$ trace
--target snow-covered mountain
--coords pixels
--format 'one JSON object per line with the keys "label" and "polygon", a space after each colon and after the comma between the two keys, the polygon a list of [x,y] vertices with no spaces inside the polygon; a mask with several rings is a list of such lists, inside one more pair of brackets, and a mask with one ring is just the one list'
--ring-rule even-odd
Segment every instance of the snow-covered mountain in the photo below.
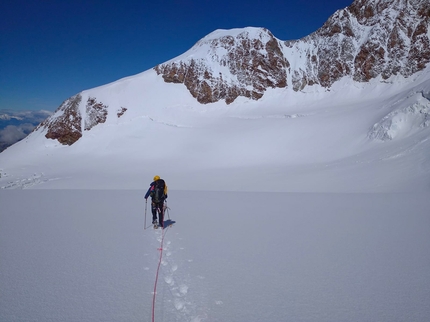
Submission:
{"label": "snow-covered mountain", "polygon": [[[247,28],[215,31],[199,41],[187,52],[148,71],[79,93],[67,100],[25,140],[11,147],[0,155],[1,187],[31,186],[34,182],[45,182],[45,187],[70,187],[71,181],[75,187],[140,187],[141,181],[135,174],[145,172],[151,178],[156,172],[167,174],[179,188],[225,189],[225,180],[235,179],[228,188],[234,190],[333,191],[381,191],[428,187],[430,168],[429,146],[430,102],[430,10],[428,1],[357,0],[347,8],[338,11],[316,32],[300,40],[281,41],[265,28]],[[393,177],[392,172],[402,171],[400,177]],[[275,181],[270,187],[265,184],[268,180]],[[121,181],[116,175],[121,172]]]}
{"label": "snow-covered mountain", "polygon": [[[428,1],[357,0],[347,8],[338,11],[316,32],[300,40],[283,42],[273,36],[271,32],[264,28],[249,28],[230,30],[218,30],[205,37],[186,53],[166,63],[157,66],[153,69],[167,82],[184,84],[197,101],[204,104],[224,100],[228,105],[240,96],[258,100],[268,88],[291,88],[297,91],[318,84],[327,89],[342,78],[349,76],[358,82],[365,82],[378,77],[386,80],[395,75],[409,77],[418,71],[423,70],[430,60],[430,10]],[[42,125],[47,131],[46,137],[70,145],[80,138],[83,131],[88,131],[96,125],[106,121],[109,102],[97,101],[97,97],[88,97],[85,102],[81,102],[81,93],[63,102],[56,116]],[[116,113],[118,117],[126,111],[128,107],[118,106]]]}
{"label": "snow-covered mountain", "polygon": [[203,104],[223,100],[228,104],[232,102],[239,96],[257,99],[262,97],[267,88],[292,88],[296,91],[317,84],[327,88],[345,76],[351,76],[355,81],[365,82],[377,77],[387,79],[394,75],[401,75],[408,77],[424,68],[430,60],[430,48],[429,33],[430,10],[428,1],[358,0],[346,8],[338,11],[316,32],[300,40],[283,42],[273,36],[269,30],[258,28],[248,28],[229,31],[216,31],[202,39],[188,52],[168,62],[155,67],[156,72],[162,75],[166,82],[183,83],[197,100]]}

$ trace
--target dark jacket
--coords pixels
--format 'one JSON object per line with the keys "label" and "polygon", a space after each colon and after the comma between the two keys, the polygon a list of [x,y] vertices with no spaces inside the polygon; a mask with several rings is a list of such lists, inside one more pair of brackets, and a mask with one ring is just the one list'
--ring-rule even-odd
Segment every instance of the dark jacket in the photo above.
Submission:
{"label": "dark jacket", "polygon": [[[150,186],[148,190],[145,195],[145,199],[147,199],[150,195],[151,191],[153,191],[155,187],[155,181],[153,181],[150,185]],[[167,185],[165,185],[164,191],[165,199],[167,199]]]}

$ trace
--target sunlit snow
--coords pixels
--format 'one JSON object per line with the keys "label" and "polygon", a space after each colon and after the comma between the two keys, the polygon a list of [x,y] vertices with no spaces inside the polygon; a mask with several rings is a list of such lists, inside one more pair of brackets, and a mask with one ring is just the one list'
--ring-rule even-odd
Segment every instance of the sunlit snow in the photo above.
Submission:
{"label": "sunlit snow", "polygon": [[[169,220],[174,225],[166,229],[155,306],[155,321],[427,321],[430,314],[430,208],[429,73],[429,68],[410,79],[375,80],[363,85],[344,78],[328,90],[314,86],[298,93],[284,89],[268,90],[259,101],[251,101],[241,98],[228,106],[223,103],[201,105],[194,100],[183,85],[165,83],[152,70],[82,93],[83,101],[92,96],[110,107],[106,123],[96,125],[72,146],[64,146],[38,132],[0,153],[0,321],[151,321],[155,277],[159,256],[162,231],[151,229],[148,208],[146,223],[144,194],[154,175],[160,175],[169,185]],[[122,117],[116,116],[121,107],[128,108]]]}

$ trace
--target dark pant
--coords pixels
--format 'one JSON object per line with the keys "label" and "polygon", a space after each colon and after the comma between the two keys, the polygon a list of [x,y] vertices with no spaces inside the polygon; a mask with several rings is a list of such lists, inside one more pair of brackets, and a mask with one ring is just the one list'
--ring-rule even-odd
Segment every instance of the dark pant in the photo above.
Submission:
{"label": "dark pant", "polygon": [[151,204],[152,208],[153,222],[156,221],[157,221],[157,211],[159,215],[158,222],[159,220],[159,226],[163,227],[164,215],[164,201],[158,203],[152,202]]}

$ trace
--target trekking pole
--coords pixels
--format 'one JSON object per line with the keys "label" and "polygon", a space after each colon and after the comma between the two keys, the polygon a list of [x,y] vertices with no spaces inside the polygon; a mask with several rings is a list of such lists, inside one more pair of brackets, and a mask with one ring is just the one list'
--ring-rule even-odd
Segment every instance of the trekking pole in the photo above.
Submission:
{"label": "trekking pole", "polygon": [[170,216],[169,211],[170,209],[167,205],[167,200],[165,200],[165,210],[166,210],[169,221],[170,221]]}
{"label": "trekking pole", "polygon": [[145,216],[144,227],[144,231],[146,228],[146,223],[147,209],[147,200],[146,198],[145,205]]}

